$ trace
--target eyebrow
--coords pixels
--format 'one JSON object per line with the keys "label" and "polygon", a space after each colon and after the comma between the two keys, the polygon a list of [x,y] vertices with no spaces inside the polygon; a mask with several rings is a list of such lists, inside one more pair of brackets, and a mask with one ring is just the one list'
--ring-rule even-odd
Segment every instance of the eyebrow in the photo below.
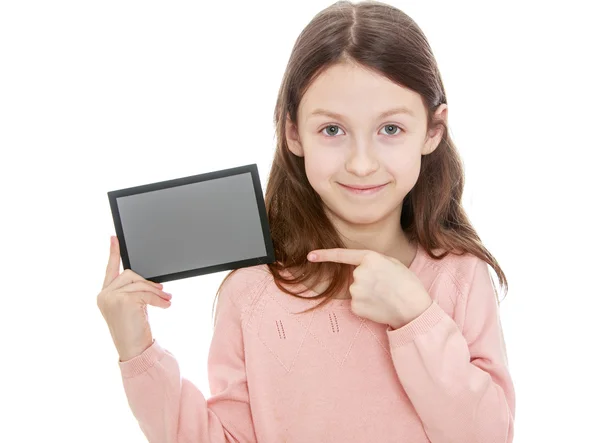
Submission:
{"label": "eyebrow", "polygon": [[[386,111],[382,113],[378,116],[378,119],[382,119],[388,117],[392,115],[401,114],[406,114],[416,119],[415,113],[406,107],[397,107]],[[344,116],[340,114],[329,111],[324,109],[318,108],[313,111],[308,117],[308,118],[321,115],[331,117],[339,120],[343,120]]]}

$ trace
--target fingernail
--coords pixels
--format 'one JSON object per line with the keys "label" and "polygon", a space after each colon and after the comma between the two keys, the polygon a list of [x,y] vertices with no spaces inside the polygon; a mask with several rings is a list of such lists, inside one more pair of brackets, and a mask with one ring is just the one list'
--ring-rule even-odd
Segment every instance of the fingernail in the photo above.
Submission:
{"label": "fingernail", "polygon": [[317,254],[311,253],[308,256],[308,260],[312,260],[311,261],[316,259],[317,258],[316,255]]}

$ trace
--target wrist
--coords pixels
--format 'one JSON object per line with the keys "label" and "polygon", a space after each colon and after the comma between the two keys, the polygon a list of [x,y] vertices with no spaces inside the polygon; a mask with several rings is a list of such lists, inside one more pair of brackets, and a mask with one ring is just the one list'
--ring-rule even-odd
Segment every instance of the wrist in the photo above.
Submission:
{"label": "wrist", "polygon": [[137,346],[133,348],[124,349],[118,351],[120,361],[123,362],[130,360],[139,356],[144,353],[147,349],[151,347],[155,340],[151,338],[150,341],[140,346]]}
{"label": "wrist", "polygon": [[423,297],[417,304],[413,305],[413,309],[410,309],[410,311],[399,312],[392,322],[389,323],[389,326],[393,329],[399,329],[411,322],[417,318],[425,312],[431,305],[433,301],[427,293],[427,298]]}

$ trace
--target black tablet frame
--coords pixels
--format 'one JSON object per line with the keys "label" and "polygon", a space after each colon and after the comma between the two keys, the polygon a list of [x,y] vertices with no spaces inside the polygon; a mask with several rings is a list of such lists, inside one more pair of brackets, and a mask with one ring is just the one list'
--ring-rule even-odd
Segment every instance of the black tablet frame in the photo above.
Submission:
{"label": "black tablet frame", "polygon": [[120,253],[124,269],[131,269],[130,261],[116,198],[150,192],[215,179],[248,173],[251,174],[262,230],[266,252],[265,256],[198,268],[164,275],[145,277],[147,280],[159,283],[213,273],[275,262],[275,256],[267,216],[265,203],[262,191],[258,169],[256,164],[242,166],[199,174],[195,175],[107,192],[117,237],[119,241]]}

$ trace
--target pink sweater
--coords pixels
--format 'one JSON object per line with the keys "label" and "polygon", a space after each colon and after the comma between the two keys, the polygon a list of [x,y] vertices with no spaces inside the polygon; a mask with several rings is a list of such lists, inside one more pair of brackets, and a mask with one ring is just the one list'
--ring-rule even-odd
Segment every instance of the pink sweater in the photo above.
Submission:
{"label": "pink sweater", "polygon": [[279,291],[265,265],[238,270],[224,285],[219,299],[214,333],[208,359],[211,396],[207,396],[181,374],[176,358],[156,342],[141,355],[119,364],[129,405],[150,443],[252,442],[271,443],[377,442],[436,443],[512,443],[515,405],[514,387],[509,373],[496,300],[487,264],[472,255],[450,255],[439,261],[431,259],[420,247],[410,268],[421,280],[434,302],[421,316],[398,330],[354,316],[350,308],[350,300],[339,300],[308,314],[293,314],[317,302],[294,298]]}

